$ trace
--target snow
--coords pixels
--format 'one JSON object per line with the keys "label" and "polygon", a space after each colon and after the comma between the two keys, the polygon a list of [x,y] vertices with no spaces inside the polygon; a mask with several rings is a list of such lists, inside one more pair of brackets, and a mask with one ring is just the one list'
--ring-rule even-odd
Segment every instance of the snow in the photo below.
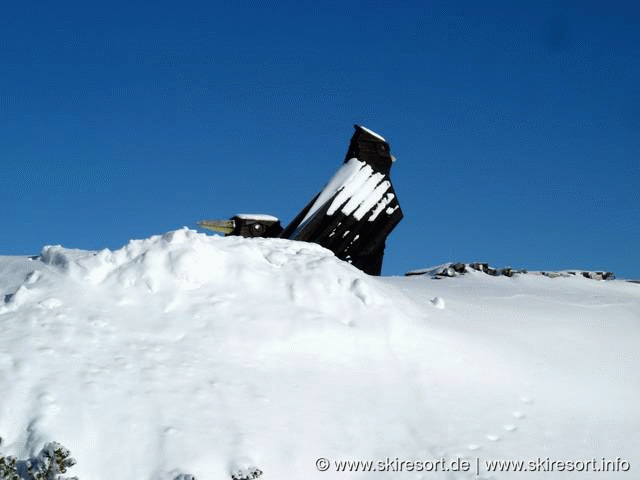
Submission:
{"label": "snow", "polygon": [[[357,210],[353,211],[353,215],[356,220],[360,220],[366,213],[371,211],[374,206],[381,209],[380,205],[384,204],[386,206],[385,200],[384,199],[390,196],[392,200],[395,195],[391,194],[384,195],[391,187],[390,182],[385,180],[377,184],[372,191],[368,191],[366,196],[363,198],[357,198],[353,197],[343,208],[343,211],[346,215],[349,203],[354,202],[357,206]],[[372,221],[372,217],[377,216],[375,210],[368,220]]]}
{"label": "snow", "polygon": [[317,211],[321,208],[349,181],[353,178],[358,176],[359,173],[366,164],[356,158],[352,158],[345,162],[320,193],[310,209],[299,225],[298,230],[310,219],[312,218]]}
{"label": "snow", "polygon": [[[286,240],[210,236],[186,229],[127,243],[122,249],[93,252],[46,246],[38,258],[0,256],[0,451],[23,458],[38,452],[46,442],[57,441],[69,449],[78,462],[69,472],[82,480],[173,479],[184,473],[200,479],[231,479],[231,472],[256,467],[265,473],[260,479],[311,478],[504,479],[521,478],[515,473],[489,473],[482,467],[487,460],[529,460],[584,461],[622,458],[635,472],[640,466],[640,417],[637,401],[640,390],[640,285],[619,281],[596,281],[579,276],[553,278],[537,275],[494,277],[478,272],[436,281],[426,276],[376,278],[368,276],[316,245]],[[474,468],[468,472],[336,472],[333,462],[343,460],[383,460],[388,458],[409,461],[468,460]],[[582,478],[578,472],[528,473],[525,478]],[[588,472],[592,479],[622,478],[621,472]],[[319,457],[330,459],[330,470],[321,473],[315,466]]]}
{"label": "snow", "polygon": [[379,215],[383,210],[389,215],[395,211],[398,206],[391,208],[392,207],[387,208],[387,206],[395,197],[395,195],[391,193],[386,193],[377,203],[369,218],[366,220],[373,222]]}
{"label": "snow", "polygon": [[278,221],[280,220],[276,217],[271,215],[263,214],[236,214],[235,217],[246,220],[267,221]]}
{"label": "snow", "polygon": [[360,125],[359,127],[364,131],[370,134],[380,140],[384,142],[386,142],[386,140],[380,135],[365,127]]}
{"label": "snow", "polygon": [[333,215],[339,208],[346,215],[351,215],[354,211],[358,207],[377,192],[377,188],[380,183],[386,183],[385,190],[389,187],[389,182],[384,182],[384,175],[380,173],[374,173],[372,167],[363,163],[360,170],[351,177],[347,179],[338,191],[336,196],[332,201],[327,211],[327,215]]}
{"label": "snow", "polygon": [[395,198],[394,194],[390,193],[391,183],[385,179],[385,175],[373,171],[372,167],[356,158],[352,158],[343,165],[321,192],[299,225],[299,231],[312,216],[328,202],[332,201],[327,210],[327,215],[334,215],[338,210],[348,216],[353,216],[356,220],[360,220],[370,211],[369,221],[373,221],[387,206]]}

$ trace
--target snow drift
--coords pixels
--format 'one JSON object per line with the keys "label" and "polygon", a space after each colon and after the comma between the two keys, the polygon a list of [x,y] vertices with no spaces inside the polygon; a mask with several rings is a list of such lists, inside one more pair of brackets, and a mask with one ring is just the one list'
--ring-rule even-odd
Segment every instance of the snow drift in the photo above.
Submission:
{"label": "snow drift", "polygon": [[[21,457],[33,455],[48,442],[57,441],[70,449],[78,464],[71,471],[81,479],[170,479],[191,473],[199,479],[230,478],[233,472],[258,466],[265,479],[306,478],[520,478],[518,474],[487,471],[484,461],[551,459],[565,462],[623,458],[635,470],[640,468],[640,416],[638,412],[640,324],[640,286],[617,281],[599,282],[583,278],[491,277],[477,273],[435,282],[427,277],[383,278],[369,277],[317,245],[278,239],[215,238],[186,229],[135,241],[116,251],[87,252],[49,245],[37,258],[0,257],[0,452]],[[411,461],[468,459],[473,467],[469,472],[337,472],[334,462],[345,460],[380,461],[390,458]],[[622,472],[592,472],[588,478],[614,478]],[[315,461],[322,457],[330,460],[329,470],[320,473]],[[527,478],[545,478],[545,474],[528,472]]]}

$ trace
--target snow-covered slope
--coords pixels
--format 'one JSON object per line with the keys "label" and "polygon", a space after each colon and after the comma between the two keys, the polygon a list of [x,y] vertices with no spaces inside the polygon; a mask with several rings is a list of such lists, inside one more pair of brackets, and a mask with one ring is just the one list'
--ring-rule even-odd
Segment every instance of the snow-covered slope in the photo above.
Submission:
{"label": "snow-covered slope", "polygon": [[[492,277],[479,273],[438,281],[426,277],[380,278],[367,276],[316,245],[285,240],[212,237],[186,229],[132,242],[118,251],[89,252],[46,246],[38,258],[0,256],[0,453],[27,457],[36,453],[46,442],[57,441],[69,448],[78,462],[71,472],[82,480],[171,479],[189,473],[200,479],[230,479],[233,472],[259,467],[263,479],[320,478],[404,478],[408,479],[519,478],[525,474],[489,472],[485,461],[498,460],[592,462],[598,468],[602,459],[629,463],[631,472],[640,469],[640,375],[640,285],[616,281],[599,282],[582,278]],[[460,458],[469,462],[469,472],[399,471],[399,461],[450,462]],[[373,461],[378,472],[338,472],[335,462],[346,460]],[[563,473],[526,473],[527,478],[563,477]],[[624,473],[589,473],[589,478],[617,478]],[[328,471],[318,471],[318,458],[329,459]]]}

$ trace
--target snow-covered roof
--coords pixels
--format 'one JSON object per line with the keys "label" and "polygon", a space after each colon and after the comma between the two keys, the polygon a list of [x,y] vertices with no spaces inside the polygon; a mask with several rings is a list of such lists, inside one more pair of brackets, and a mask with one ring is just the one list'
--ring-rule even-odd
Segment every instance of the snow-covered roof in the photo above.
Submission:
{"label": "snow-covered roof", "polygon": [[391,183],[385,179],[385,175],[374,171],[371,166],[356,158],[351,158],[343,165],[321,192],[301,222],[298,228],[302,228],[306,222],[312,218],[318,210],[331,201],[327,211],[327,215],[334,215],[338,210],[348,216],[353,216],[356,220],[360,220],[368,214],[367,220],[372,221],[382,212],[395,197],[391,190]]}
{"label": "snow-covered roof", "polygon": [[360,128],[366,132],[379,139],[385,142],[386,142],[385,138],[380,135],[377,133],[361,125],[359,125],[359,129]]}
{"label": "snow-covered roof", "polygon": [[268,221],[278,221],[280,220],[276,217],[271,215],[263,214],[246,214],[242,213],[244,214],[238,214],[234,216],[238,218],[245,220]]}

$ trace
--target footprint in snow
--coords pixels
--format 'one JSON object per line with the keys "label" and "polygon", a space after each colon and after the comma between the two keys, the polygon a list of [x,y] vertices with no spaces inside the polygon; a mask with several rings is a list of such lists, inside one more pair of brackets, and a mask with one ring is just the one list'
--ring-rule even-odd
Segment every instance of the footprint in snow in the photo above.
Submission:
{"label": "footprint in snow", "polygon": [[64,303],[62,301],[56,298],[49,298],[39,302],[39,306],[45,309],[50,310],[61,307]]}
{"label": "footprint in snow", "polygon": [[266,259],[268,263],[277,267],[281,267],[288,261],[287,256],[280,252],[276,251],[269,253],[265,255],[265,259]]}
{"label": "footprint in snow", "polygon": [[31,285],[38,281],[41,277],[41,273],[38,271],[32,271],[26,276],[25,281],[26,285]]}
{"label": "footprint in snow", "polygon": [[430,302],[434,307],[440,309],[444,309],[445,307],[445,301],[440,297],[434,297]]}
{"label": "footprint in snow", "polygon": [[369,305],[371,302],[371,297],[370,293],[369,288],[366,283],[359,279],[355,279],[352,283],[350,287],[350,291],[365,305]]}

